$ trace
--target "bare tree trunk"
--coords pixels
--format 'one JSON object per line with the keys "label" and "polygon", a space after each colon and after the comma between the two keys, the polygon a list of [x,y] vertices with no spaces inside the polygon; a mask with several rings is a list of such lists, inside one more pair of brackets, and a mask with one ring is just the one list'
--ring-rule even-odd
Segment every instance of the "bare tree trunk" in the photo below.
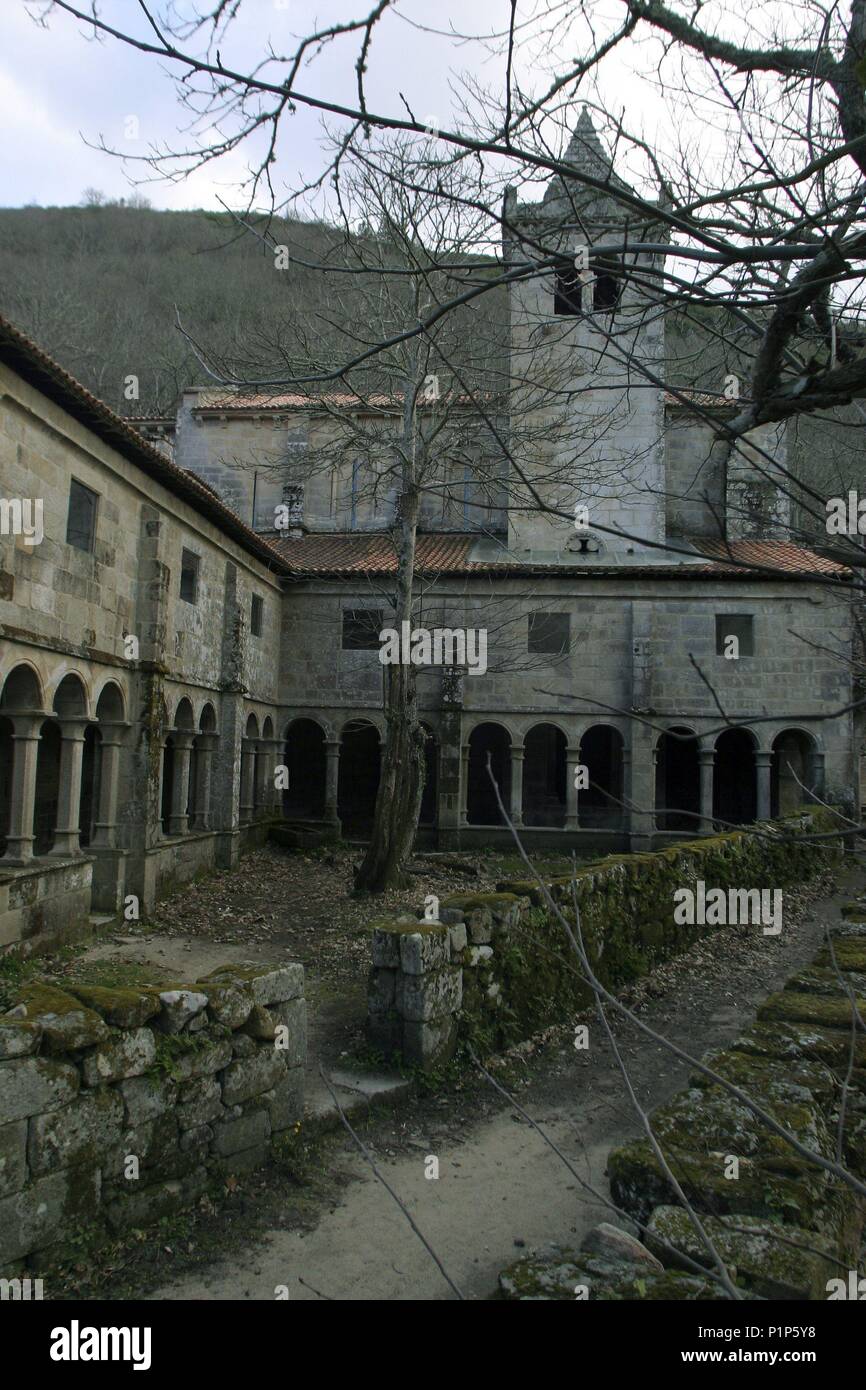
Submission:
{"label": "bare tree trunk", "polygon": [[[424,753],[425,733],[418,721],[417,698],[417,674],[415,665],[396,663],[385,667],[385,701],[386,733],[371,841],[364,858],[355,875],[356,891],[376,893],[407,885],[405,866],[414,845],[424,784],[425,764]],[[412,622],[413,592],[416,535],[420,501],[417,487],[410,483],[401,497],[397,588],[395,604],[397,631],[402,633],[401,622]]]}

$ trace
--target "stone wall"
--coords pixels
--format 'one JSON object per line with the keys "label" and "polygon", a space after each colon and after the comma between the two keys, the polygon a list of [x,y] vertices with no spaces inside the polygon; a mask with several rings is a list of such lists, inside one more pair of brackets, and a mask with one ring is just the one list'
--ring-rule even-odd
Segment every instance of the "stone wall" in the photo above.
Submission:
{"label": "stone wall", "polygon": [[[690,1078],[690,1087],[653,1112],[650,1123],[666,1159],[743,1297],[777,1300],[863,1299],[861,1244],[866,1200],[841,1178],[816,1165],[773,1132],[738,1097],[697,1069]],[[704,1054],[703,1064],[762,1108],[811,1152],[835,1161],[843,1083],[848,1085],[842,1137],[842,1165],[861,1182],[866,1173],[866,1040],[852,1031],[852,999],[862,1018],[866,1012],[866,922],[849,921],[834,934],[832,956],[827,946],[759,1008],[757,1021],[726,1048]],[[695,1271],[693,1265],[710,1269],[711,1258],[646,1139],[637,1139],[612,1150],[608,1162],[611,1196],[620,1213],[636,1223],[646,1245],[607,1224],[590,1233],[578,1252],[560,1245],[534,1252],[502,1272],[499,1289],[505,1299],[574,1299],[576,1288],[595,1300],[724,1298],[721,1288]]]}
{"label": "stone wall", "polygon": [[303,966],[290,964],[269,969],[226,966],[197,983],[144,989],[111,989],[81,984],[24,986],[16,1006],[0,1020],[0,1276],[18,1272],[24,1260],[32,1267],[61,1254],[76,1235],[86,1230],[96,1238],[144,1225],[192,1202],[220,1173],[246,1171],[267,1160],[271,1139],[292,1128],[302,1115],[306,1028]]}
{"label": "stone wall", "polygon": [[[429,1070],[452,1056],[460,1041],[469,1041],[481,1052],[503,1048],[590,1005],[593,998],[562,927],[546,909],[540,886],[528,880],[502,882],[496,894],[451,896],[438,903],[438,921],[399,919],[374,923],[368,1003],[368,1035],[375,1048]],[[683,843],[658,852],[610,858],[579,867],[574,875],[550,881],[546,888],[569,920],[573,921],[572,894],[576,892],[585,947],[596,974],[609,989],[622,988],[715,927],[679,924],[674,920],[675,890],[703,881],[707,888],[776,888],[809,878],[839,852],[836,845],[802,838],[832,828],[833,815],[819,808],[760,827],[760,834],[738,831]]]}

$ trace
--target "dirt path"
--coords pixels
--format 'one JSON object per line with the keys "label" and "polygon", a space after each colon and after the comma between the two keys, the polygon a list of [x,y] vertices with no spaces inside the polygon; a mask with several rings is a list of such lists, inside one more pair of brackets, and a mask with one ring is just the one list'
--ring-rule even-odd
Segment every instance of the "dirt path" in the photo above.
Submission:
{"label": "dirt path", "polygon": [[[387,1177],[467,1298],[484,1299],[495,1289],[498,1271],[526,1248],[552,1240],[575,1241],[602,1217],[602,1209],[583,1192],[534,1130],[493,1093],[471,1090],[464,1094],[415,1100],[395,1117],[383,1118],[365,1137]],[[275,1229],[250,1244],[233,1236],[223,1259],[153,1289],[147,1296],[158,1299],[274,1299],[277,1286],[286,1285],[292,1298],[431,1300],[454,1297],[430,1257],[356,1150],[347,1148],[343,1159],[348,1180],[340,1199],[304,1229]],[[750,1020],[762,999],[816,951],[825,923],[838,920],[840,905],[866,890],[866,876],[860,866],[842,875],[834,897],[808,901],[786,893],[786,924],[780,938],[763,937],[755,928],[720,931],[643,983],[634,1003],[643,1019],[695,1054],[728,1041]],[[525,1049],[526,1078],[519,1090],[519,1102],[543,1126],[587,1181],[606,1194],[604,1170],[609,1148],[638,1129],[610,1052],[592,1026],[589,1052],[576,1052],[568,1039]],[[683,1086],[689,1069],[633,1029],[616,1028],[639,1099],[651,1109]],[[439,1180],[425,1178],[426,1155],[439,1158]]]}

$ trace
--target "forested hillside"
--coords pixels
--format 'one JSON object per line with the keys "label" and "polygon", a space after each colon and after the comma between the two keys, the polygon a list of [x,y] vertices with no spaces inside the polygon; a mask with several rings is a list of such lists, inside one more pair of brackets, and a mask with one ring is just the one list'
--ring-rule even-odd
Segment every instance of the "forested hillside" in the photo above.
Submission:
{"label": "forested hillside", "polygon": [[[124,414],[168,413],[180,390],[191,384],[208,384],[211,379],[177,326],[178,316],[186,331],[225,375],[258,379],[275,375],[289,376],[312,361],[329,369],[341,364],[364,344],[364,324],[352,307],[353,292],[365,285],[365,276],[327,273],[308,267],[358,265],[341,232],[313,222],[270,222],[272,238],[289,249],[290,268],[276,272],[273,250],[226,215],[105,205],[67,208],[0,209],[0,310],[108,404]],[[482,360],[501,347],[504,301],[501,292],[466,310],[467,332],[478,333],[477,357]],[[124,398],[124,381],[130,374],[139,378],[140,400]],[[492,338],[488,332],[493,319],[498,323]]]}

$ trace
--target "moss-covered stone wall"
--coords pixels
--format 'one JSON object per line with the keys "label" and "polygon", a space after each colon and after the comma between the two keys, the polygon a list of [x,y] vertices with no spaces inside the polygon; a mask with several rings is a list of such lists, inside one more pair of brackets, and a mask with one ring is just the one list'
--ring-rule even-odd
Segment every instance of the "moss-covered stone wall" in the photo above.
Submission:
{"label": "moss-covered stone wall", "polygon": [[31,983],[22,988],[17,1003],[0,1018],[0,1277],[14,1277],[64,1251],[84,1232],[94,1237],[148,1224],[195,1200],[217,1174],[245,1172],[267,1159],[271,1138],[293,1127],[302,1115],[306,1034],[303,966],[294,963],[272,968],[223,967],[197,983],[138,989]]}
{"label": "moss-covered stone wall", "polygon": [[[403,919],[374,923],[368,1007],[368,1035],[384,1054],[427,1068],[434,1067],[467,1040],[480,1052],[502,1049],[550,1024],[563,1021],[593,1001],[563,926],[549,910],[539,884],[529,878],[502,882],[495,894],[451,896],[440,901],[438,922]],[[687,948],[713,925],[683,925],[676,920],[676,891],[703,883],[706,890],[778,889],[810,878],[841,854],[834,815],[823,808],[807,808],[792,818],[673,845],[653,853],[617,855],[576,867],[574,874],[551,880],[546,889],[572,926],[577,903],[584,943],[595,972],[608,988],[618,990]]]}

